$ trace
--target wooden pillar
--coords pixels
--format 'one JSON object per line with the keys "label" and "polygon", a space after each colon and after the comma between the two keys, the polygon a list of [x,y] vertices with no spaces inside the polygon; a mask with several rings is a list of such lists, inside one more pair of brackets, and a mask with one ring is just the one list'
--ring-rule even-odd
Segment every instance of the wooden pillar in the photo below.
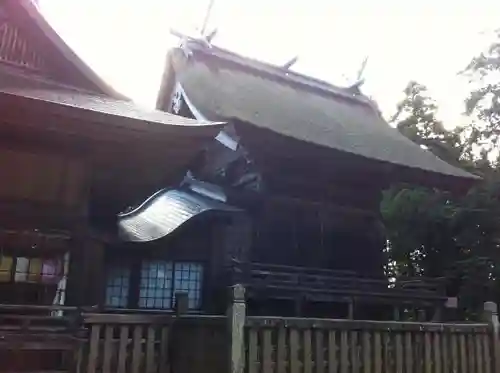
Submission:
{"label": "wooden pillar", "polygon": [[436,306],[432,319],[432,322],[442,322],[443,318],[443,312],[444,306],[440,304],[441,305]]}
{"label": "wooden pillar", "polygon": [[250,258],[250,252],[252,241],[252,223],[250,217],[243,213],[237,213],[232,216],[230,225],[226,226],[224,241],[226,262],[230,262],[232,258],[234,258],[241,262],[247,262]]}
{"label": "wooden pillar", "polygon": [[445,304],[445,320],[446,322],[453,321],[458,321],[457,313],[458,305],[458,298],[456,297],[448,297],[448,298]]}
{"label": "wooden pillar", "polygon": [[69,267],[66,291],[66,305],[83,306],[86,304],[85,294],[86,288],[85,257],[86,259],[86,242],[88,241],[90,232],[89,227],[89,204],[92,179],[92,168],[90,159],[87,158],[87,148],[79,158],[83,161],[82,165],[80,183],[76,186],[77,196],[77,205],[75,209],[75,221],[71,228],[72,234],[69,263]]}
{"label": "wooden pillar", "polygon": [[217,220],[211,229],[212,235],[210,244],[212,245],[208,281],[205,288],[205,299],[213,299],[203,307],[210,312],[217,313],[221,313],[225,312],[227,304],[227,287],[243,281],[242,273],[238,273],[236,277],[234,271],[235,261],[239,264],[239,269],[244,269],[249,259],[252,239],[252,225],[249,216],[244,213],[233,213],[230,215],[226,215],[226,219],[222,220]]}
{"label": "wooden pillar", "polygon": [[244,328],[246,317],[245,288],[240,284],[236,284],[230,288],[231,290],[230,294],[231,300],[227,313],[227,317],[230,341],[229,346],[229,373],[244,373]]}
{"label": "wooden pillar", "polygon": [[500,325],[498,315],[498,307],[496,303],[492,302],[484,302],[483,320],[491,325],[491,337],[492,349],[491,347],[492,355],[492,367],[491,371],[496,372],[500,372],[500,334],[499,336],[500,329]]}
{"label": "wooden pillar", "polygon": [[354,299],[351,298],[348,303],[348,319],[350,320],[354,320],[355,315],[354,314]]}
{"label": "wooden pillar", "polygon": [[302,293],[301,293],[297,295],[294,301],[294,316],[297,317],[302,317],[304,312],[304,297]]}
{"label": "wooden pillar", "polygon": [[104,271],[104,243],[97,237],[92,237],[86,228],[77,229],[70,254],[70,262],[68,278],[67,295],[68,305],[85,306],[99,306],[103,298],[105,284]]}
{"label": "wooden pillar", "polygon": [[176,292],[175,295],[175,312],[177,317],[178,317],[187,313],[189,306],[188,292]]}
{"label": "wooden pillar", "polygon": [[394,321],[401,321],[401,319],[400,306],[396,305],[395,305],[393,309],[393,317]]}
{"label": "wooden pillar", "polygon": [[84,244],[87,231],[83,222],[80,222],[72,231],[71,246],[69,252],[70,253],[68,274],[66,290],[66,300],[65,305],[74,306],[82,306],[84,302],[84,272],[83,264],[84,260]]}
{"label": "wooden pillar", "polygon": [[105,246],[103,241],[98,237],[88,235],[84,245],[84,255],[85,281],[86,289],[85,287],[86,295],[84,298],[85,302],[84,305],[98,307],[102,305],[104,290],[105,292],[106,280],[104,274],[104,252]]}
{"label": "wooden pillar", "polygon": [[420,322],[426,322],[427,318],[425,309],[418,309],[417,312],[417,321]]}

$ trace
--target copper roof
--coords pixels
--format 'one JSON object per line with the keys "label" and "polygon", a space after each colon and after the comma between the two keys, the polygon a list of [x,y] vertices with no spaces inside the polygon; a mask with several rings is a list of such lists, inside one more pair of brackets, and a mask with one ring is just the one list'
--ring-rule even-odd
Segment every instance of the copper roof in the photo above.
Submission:
{"label": "copper roof", "polygon": [[239,210],[220,201],[197,193],[193,191],[172,189],[170,190],[165,189],[158,192],[153,195],[138,207],[129,212],[125,213],[119,215],[119,233],[122,239],[126,241],[137,242],[144,242],[156,240],[165,237],[180,227],[194,217],[216,210],[230,212],[237,212]]}

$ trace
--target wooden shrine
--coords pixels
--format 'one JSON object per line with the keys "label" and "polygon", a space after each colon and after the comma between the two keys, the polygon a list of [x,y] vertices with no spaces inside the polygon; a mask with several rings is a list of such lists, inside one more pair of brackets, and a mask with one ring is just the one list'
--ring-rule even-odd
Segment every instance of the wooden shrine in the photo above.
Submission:
{"label": "wooden shrine", "polygon": [[[354,304],[387,304],[403,307],[433,308],[447,299],[439,280],[408,279],[390,287],[383,273],[385,238],[379,215],[379,205],[382,191],[395,183],[403,182],[445,188],[459,193],[469,189],[476,177],[448,164],[404,138],[384,121],[375,103],[357,90],[338,87],[291,71],[288,66],[274,66],[244,57],[210,44],[208,40],[184,37],[181,47],[172,49],[168,55],[157,107],[168,112],[200,120],[224,121],[228,124],[191,164],[185,182],[153,196],[141,206],[119,217],[120,230],[137,256],[135,264],[120,267],[125,278],[136,278],[136,282],[126,294],[140,294],[133,304],[122,301],[121,305],[137,307],[151,297],[150,308],[163,308],[161,294],[141,288],[151,283],[138,268],[156,273],[152,265],[174,266],[164,283],[153,283],[152,287],[169,288],[170,294],[181,289],[193,295],[192,308],[207,312],[220,312],[225,286],[238,282],[247,285],[250,311],[259,314],[337,316],[352,314]],[[178,266],[195,266],[199,277],[203,267],[203,280],[185,280],[175,271],[176,261]],[[347,306],[340,314],[332,313],[334,303],[341,303]],[[203,242],[184,248],[183,244],[196,236]]]}

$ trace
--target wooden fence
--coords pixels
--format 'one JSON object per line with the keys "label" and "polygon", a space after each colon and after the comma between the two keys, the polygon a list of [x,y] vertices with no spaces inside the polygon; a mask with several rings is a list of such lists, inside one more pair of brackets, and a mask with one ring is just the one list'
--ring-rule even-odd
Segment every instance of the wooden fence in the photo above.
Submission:
{"label": "wooden fence", "polygon": [[488,324],[455,325],[447,324],[357,321],[345,320],[284,319],[260,317],[248,317],[246,323],[247,329],[245,339],[246,373],[417,373],[490,373],[495,372],[493,364],[494,349],[492,329]]}
{"label": "wooden fence", "polygon": [[222,372],[227,371],[227,347],[230,343],[226,330],[226,318],[222,316],[186,316],[178,317],[170,315],[127,315],[105,314],[86,314],[83,319],[89,331],[88,343],[82,351],[83,358],[80,364],[79,371],[89,373],[101,372],[106,373],[133,373],[174,372],[178,373],[203,372]]}
{"label": "wooden fence", "polygon": [[203,373],[207,372],[254,373],[490,373],[500,372],[500,352],[495,324],[496,316],[491,311],[488,316],[490,322],[474,324],[461,324],[390,322],[297,318],[285,318],[246,316],[243,289],[237,286],[233,293],[233,301],[226,316],[182,316],[94,315],[86,315],[85,320],[91,331],[84,371],[88,373],[103,372],[144,372]]}
{"label": "wooden fence", "polygon": [[[486,323],[472,324],[414,323],[298,318],[284,318],[245,316],[244,288],[237,286],[233,289],[233,299],[225,316],[179,315],[158,315],[84,313],[79,321],[87,332],[82,344],[74,351],[77,358],[73,371],[81,373],[154,373],[404,373],[500,373],[500,349],[496,309],[488,308]],[[1,330],[5,339],[12,334],[12,328],[0,325]],[[14,348],[11,344],[8,351],[22,347],[23,342],[17,337]],[[19,328],[17,335],[26,336],[27,330]],[[0,372],[6,371],[0,363]]]}

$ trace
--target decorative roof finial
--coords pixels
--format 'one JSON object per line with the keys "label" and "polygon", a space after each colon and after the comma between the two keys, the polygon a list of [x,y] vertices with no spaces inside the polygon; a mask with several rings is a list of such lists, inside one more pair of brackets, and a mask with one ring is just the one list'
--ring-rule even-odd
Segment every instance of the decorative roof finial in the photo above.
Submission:
{"label": "decorative roof finial", "polygon": [[210,16],[214,3],[215,0],[209,0],[208,8],[207,9],[203,22],[202,27],[200,31],[202,37],[203,37],[206,31],[206,27],[207,28]]}
{"label": "decorative roof finial", "polygon": [[346,88],[346,92],[347,91],[351,94],[356,96],[361,95],[361,91],[360,89],[363,84],[364,84],[365,80],[364,79],[360,79],[362,80],[359,80],[350,86]]}
{"label": "decorative roof finial", "polygon": [[214,30],[205,37],[205,40],[209,43],[211,43],[213,39],[217,34],[218,30],[216,27]]}
{"label": "decorative roof finial", "polygon": [[298,61],[298,56],[296,56],[282,66],[283,69],[288,70]]}
{"label": "decorative roof finial", "polygon": [[363,61],[357,75],[356,81],[348,87],[347,86],[346,91],[355,96],[358,96],[362,94],[360,89],[363,84],[365,83],[365,79],[363,78],[363,74],[366,68],[366,67],[368,60],[368,56],[366,56]]}

